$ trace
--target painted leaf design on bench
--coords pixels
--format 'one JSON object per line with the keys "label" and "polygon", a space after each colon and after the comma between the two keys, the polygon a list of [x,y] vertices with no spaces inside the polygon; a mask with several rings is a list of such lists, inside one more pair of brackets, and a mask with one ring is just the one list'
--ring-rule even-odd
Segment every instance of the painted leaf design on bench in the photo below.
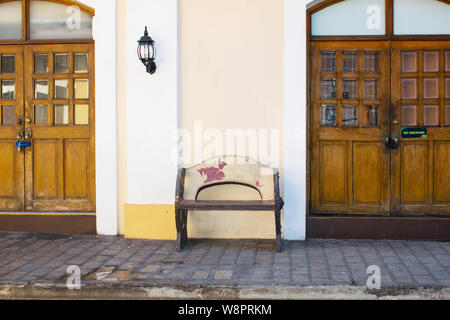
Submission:
{"label": "painted leaf design on bench", "polygon": [[213,167],[203,168],[197,171],[203,176],[207,176],[206,181],[204,181],[204,184],[210,183],[216,181],[221,181],[225,178],[225,174],[222,170],[227,166],[227,163],[221,160],[219,160],[218,164],[218,168]]}

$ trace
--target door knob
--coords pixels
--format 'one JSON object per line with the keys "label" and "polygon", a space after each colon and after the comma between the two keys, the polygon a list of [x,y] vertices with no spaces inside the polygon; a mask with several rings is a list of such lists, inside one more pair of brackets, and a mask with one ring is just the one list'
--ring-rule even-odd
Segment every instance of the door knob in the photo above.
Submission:
{"label": "door knob", "polygon": [[26,121],[26,123],[31,124],[32,122],[33,121],[29,118],[27,118]]}
{"label": "door knob", "polygon": [[399,125],[399,120],[394,120],[393,123],[395,125]]}

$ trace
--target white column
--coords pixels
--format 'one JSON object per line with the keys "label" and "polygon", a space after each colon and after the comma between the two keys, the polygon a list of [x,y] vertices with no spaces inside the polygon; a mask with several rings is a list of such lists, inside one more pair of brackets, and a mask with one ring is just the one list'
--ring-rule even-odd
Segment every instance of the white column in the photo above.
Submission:
{"label": "white column", "polygon": [[94,8],[96,12],[94,20],[96,98],[96,167],[97,233],[103,235],[117,235],[118,231],[117,202],[118,197],[117,170],[118,153],[117,142],[117,118],[116,75],[116,0],[81,0],[85,4]]}
{"label": "white column", "polygon": [[307,0],[285,0],[285,103],[284,108],[285,116],[284,120],[285,140],[284,144],[285,148],[284,193],[286,203],[284,211],[284,239],[289,240],[304,240],[306,236],[306,161],[307,149],[306,142],[307,124],[306,113],[307,107],[306,92],[306,6]]}
{"label": "white column", "polygon": [[[176,144],[174,139],[178,126],[178,0],[127,0],[127,204],[173,204],[177,171],[177,162],[173,160]],[[152,75],[146,72],[145,67],[139,60],[136,52],[137,42],[143,34],[145,26],[148,26],[149,35],[155,40],[157,72]]]}

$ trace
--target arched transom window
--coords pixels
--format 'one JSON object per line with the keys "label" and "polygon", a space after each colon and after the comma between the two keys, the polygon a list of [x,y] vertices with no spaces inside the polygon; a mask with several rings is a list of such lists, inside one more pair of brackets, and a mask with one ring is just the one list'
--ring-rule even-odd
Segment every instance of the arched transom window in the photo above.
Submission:
{"label": "arched transom window", "polygon": [[91,8],[77,1],[67,0],[56,0],[52,1],[40,0],[0,0],[0,41],[16,41],[60,39],[93,39],[92,32],[93,18],[95,11]]}
{"label": "arched transom window", "polygon": [[310,36],[314,37],[329,36],[374,36],[383,37],[411,35],[450,35],[450,0],[321,0],[311,2],[308,8],[310,28]]}

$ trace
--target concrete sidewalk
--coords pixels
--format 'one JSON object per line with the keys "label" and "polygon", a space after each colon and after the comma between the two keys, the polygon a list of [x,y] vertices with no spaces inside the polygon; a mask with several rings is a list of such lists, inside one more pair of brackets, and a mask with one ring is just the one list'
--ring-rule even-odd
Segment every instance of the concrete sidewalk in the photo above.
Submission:
{"label": "concrete sidewalk", "polygon": [[[450,299],[450,243],[402,241],[330,241],[284,242],[282,253],[274,253],[274,241],[258,240],[191,240],[182,253],[175,252],[175,242],[168,241],[130,240],[119,237],[46,235],[42,234],[0,233],[0,298],[6,299],[21,298],[63,299],[67,298],[142,299],[381,299]],[[80,266],[82,290],[69,290],[66,285],[68,266]],[[381,290],[367,290],[366,283],[368,278],[367,267],[373,265],[379,266],[381,270]]]}

